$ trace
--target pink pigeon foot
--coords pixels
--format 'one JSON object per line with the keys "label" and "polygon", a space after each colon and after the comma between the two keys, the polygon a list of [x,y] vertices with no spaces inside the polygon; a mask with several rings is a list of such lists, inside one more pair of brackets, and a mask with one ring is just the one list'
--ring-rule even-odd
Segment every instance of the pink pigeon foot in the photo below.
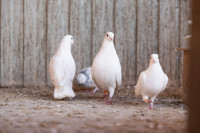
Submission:
{"label": "pink pigeon foot", "polygon": [[109,97],[108,101],[104,104],[113,104],[110,97]]}
{"label": "pink pigeon foot", "polygon": [[104,100],[107,100],[108,99],[108,95],[104,95]]}
{"label": "pink pigeon foot", "polygon": [[149,102],[149,107],[150,109],[154,109],[152,101],[150,104]]}

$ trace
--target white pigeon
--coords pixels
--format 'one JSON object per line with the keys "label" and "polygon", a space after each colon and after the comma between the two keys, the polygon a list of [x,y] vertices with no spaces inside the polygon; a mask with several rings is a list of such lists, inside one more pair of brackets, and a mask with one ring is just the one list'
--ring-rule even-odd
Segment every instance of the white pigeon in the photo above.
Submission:
{"label": "white pigeon", "polygon": [[114,93],[116,87],[120,86],[121,84],[121,67],[119,59],[115,49],[113,41],[114,37],[114,33],[110,32],[109,32],[105,35],[103,43],[100,50],[96,56],[93,62],[91,70],[93,80],[99,89],[105,90],[103,94],[107,94],[107,89],[109,92],[109,97],[107,102],[106,103],[106,104],[111,103],[112,105],[111,99]]}
{"label": "white pigeon", "polygon": [[142,72],[141,72],[139,77],[138,82],[137,82],[135,91],[136,95],[142,95],[143,101],[150,104],[150,108],[153,109],[153,104],[154,100],[160,92],[161,93],[166,87],[168,82],[168,78],[166,74],[163,71],[161,66],[159,62],[159,59],[157,54],[152,54],[150,59],[150,63],[148,69]]}
{"label": "white pigeon", "polygon": [[86,88],[93,88],[95,89],[91,92],[94,93],[98,90],[98,86],[97,88],[96,86],[92,79],[91,72],[91,67],[87,67],[87,68],[82,69],[80,73],[78,74],[77,79],[78,82],[80,86],[82,86]]}
{"label": "white pigeon", "polygon": [[72,88],[72,82],[74,78],[75,74],[75,62],[72,56],[71,51],[71,45],[75,43],[74,42],[73,36],[69,35],[66,35],[61,42],[59,47],[57,50],[56,54],[51,58],[49,66],[50,76],[53,83],[55,87],[54,92],[54,98],[58,99],[62,99],[66,97],[73,98],[71,97],[75,97],[75,94]]}

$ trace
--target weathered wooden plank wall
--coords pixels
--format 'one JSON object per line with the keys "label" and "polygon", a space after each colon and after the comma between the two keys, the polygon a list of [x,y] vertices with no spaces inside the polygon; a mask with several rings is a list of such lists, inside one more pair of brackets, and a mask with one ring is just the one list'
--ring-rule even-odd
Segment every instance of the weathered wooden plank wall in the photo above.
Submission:
{"label": "weathered wooden plank wall", "polygon": [[137,71],[136,76],[139,77],[139,75],[144,69],[148,67],[148,63],[151,55],[153,53],[158,53],[158,46],[159,30],[158,32],[159,24],[159,20],[158,22],[159,16],[159,5],[158,0],[149,0],[148,2],[145,0],[138,0],[137,23]]}
{"label": "weathered wooden plank wall", "polygon": [[[184,39],[184,37],[191,34],[190,27],[187,21],[190,20],[191,20],[192,16],[191,15],[191,1],[189,0],[180,0],[180,30],[179,28],[180,34],[180,42],[179,47],[189,47],[189,39]],[[179,64],[180,68],[180,72],[184,71],[183,70],[182,63],[183,65],[183,51],[179,53],[180,55]],[[182,78],[183,76],[181,72],[179,79],[183,79]],[[182,80],[180,80],[179,86],[180,85],[182,85]]]}
{"label": "weathered wooden plank wall", "polygon": [[127,82],[125,83],[131,84],[135,83],[136,79],[136,65],[137,67],[136,60],[137,55],[136,52],[136,38],[137,34],[136,29],[137,24],[136,20],[137,10],[137,1],[129,0],[122,1],[120,0],[116,0],[115,3],[115,43],[117,52],[119,55],[122,68],[122,79]]}
{"label": "weathered wooden plank wall", "polygon": [[64,35],[69,34],[73,35],[75,39],[75,45],[72,46],[72,53],[76,62],[77,73],[83,68],[91,65],[94,58],[101,46],[104,36],[107,31],[113,31],[115,34],[115,44],[117,52],[119,56],[122,67],[123,84],[129,84],[134,85],[141,71],[147,68],[149,61],[149,56],[153,53],[158,53],[160,56],[160,62],[170,79],[170,85],[176,87],[181,86],[182,70],[182,53],[174,51],[176,47],[188,46],[183,37],[189,33],[189,26],[187,23],[190,17],[191,8],[190,7],[190,0],[108,0],[33,0],[1,0],[0,19],[1,30],[0,31],[0,40],[1,44],[0,55],[0,83],[1,87],[20,86],[53,86],[49,77],[49,60],[56,51],[58,46]]}
{"label": "weathered wooden plank wall", "polygon": [[102,39],[104,38],[106,32],[110,31],[114,31],[114,0],[96,0],[92,1],[92,16],[91,29],[92,31],[91,36],[92,42],[91,46],[92,50],[92,58],[93,60],[99,50],[103,41]]}
{"label": "weathered wooden plank wall", "polygon": [[176,62],[177,62],[179,58],[176,51],[175,50],[176,47],[178,47],[179,41],[179,0],[166,0],[168,1],[161,0],[160,3],[160,14],[159,33],[159,49],[160,61],[162,65],[163,63],[163,68],[168,76],[170,77],[170,84],[174,86],[178,81],[177,80],[176,75],[178,75],[178,70]]}
{"label": "weathered wooden plank wall", "polygon": [[23,1],[7,0],[2,0],[1,3],[1,85],[2,87],[11,86],[21,86],[23,83]]}
{"label": "weathered wooden plank wall", "polygon": [[46,0],[36,0],[32,1],[28,0],[25,0],[24,3],[24,85],[27,86],[46,86],[46,76],[47,78],[46,69],[46,43],[47,45],[46,36],[47,36],[46,31],[46,3],[47,5]]}

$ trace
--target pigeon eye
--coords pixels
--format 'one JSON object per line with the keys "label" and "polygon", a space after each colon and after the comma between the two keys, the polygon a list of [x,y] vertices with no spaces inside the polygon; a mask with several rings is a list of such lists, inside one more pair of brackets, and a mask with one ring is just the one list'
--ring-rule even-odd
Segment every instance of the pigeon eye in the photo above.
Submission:
{"label": "pigeon eye", "polygon": [[73,39],[73,38],[74,37],[70,38]]}
{"label": "pigeon eye", "polygon": [[106,36],[108,37],[108,33]]}

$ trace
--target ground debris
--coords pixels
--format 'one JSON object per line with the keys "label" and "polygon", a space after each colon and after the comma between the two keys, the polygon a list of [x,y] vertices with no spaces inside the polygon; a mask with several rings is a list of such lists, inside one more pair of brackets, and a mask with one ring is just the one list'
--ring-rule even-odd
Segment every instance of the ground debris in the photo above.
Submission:
{"label": "ground debris", "polygon": [[40,132],[65,133],[66,131],[72,133],[83,132],[113,132],[117,133],[126,132],[135,132],[158,133],[161,131],[165,133],[171,132],[178,133],[182,133],[186,132],[187,122],[186,122],[188,113],[186,104],[185,106],[180,99],[170,99],[168,95],[165,94],[160,96],[156,99],[155,105],[156,109],[152,110],[149,109],[147,104],[143,102],[141,98],[135,98],[134,91],[131,86],[126,86],[128,88],[117,91],[112,99],[114,105],[106,105],[103,97],[103,93],[101,90],[94,94],[87,93],[82,90],[76,92],[76,97],[72,99],[57,100],[53,99],[53,89],[51,88],[11,88],[0,88],[0,94],[4,94],[0,99],[0,132],[4,133],[15,132],[17,128],[17,132],[27,132],[31,131],[36,133]]}

